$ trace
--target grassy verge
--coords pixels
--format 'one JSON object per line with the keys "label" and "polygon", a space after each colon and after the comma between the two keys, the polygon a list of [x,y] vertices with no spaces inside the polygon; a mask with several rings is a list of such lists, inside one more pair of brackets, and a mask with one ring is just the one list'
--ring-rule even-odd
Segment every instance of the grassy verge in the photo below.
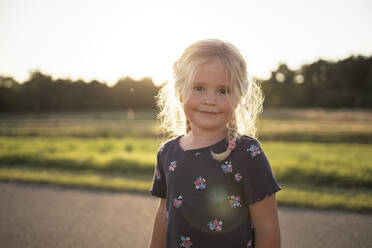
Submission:
{"label": "grassy verge", "polygon": [[[112,190],[148,193],[151,186],[152,175],[138,175],[134,174],[130,175],[106,175],[89,172],[79,173],[75,171],[61,170],[41,170],[26,168],[0,168],[0,181],[10,181],[27,182],[58,185],[72,187],[77,187]],[[277,193],[277,200],[279,205],[284,205],[306,207],[320,209],[338,209],[359,212],[372,213],[372,189],[351,189],[327,187],[311,186],[303,184],[281,184],[283,190]]]}
{"label": "grassy verge", "polygon": [[[150,188],[155,162],[157,150],[162,141],[156,138],[87,138],[65,137],[0,137],[0,181],[16,181],[63,185],[67,186],[126,191],[147,192]],[[262,146],[269,160],[276,178],[284,189],[277,194],[278,204],[323,209],[339,209],[372,213],[372,148],[372,144],[356,144],[340,143],[332,144],[308,142],[273,142],[263,141]]]}
{"label": "grassy verge", "polygon": [[306,207],[318,209],[332,209],[345,210],[359,212],[372,213],[372,190],[364,188],[351,189],[331,187],[313,186],[306,184],[284,184],[280,186],[284,189],[277,194],[278,205],[285,205],[301,207]]}
{"label": "grassy verge", "polygon": [[43,170],[20,168],[0,168],[0,181],[12,181],[34,183],[51,184],[63,186],[82,187],[97,189],[102,189],[126,191],[137,192],[147,192],[151,186],[151,176],[135,175],[122,176],[108,175],[104,175],[91,172],[77,173],[76,171],[58,170]]}
{"label": "grassy verge", "polygon": [[81,171],[82,170],[93,170],[98,172],[143,173],[151,174],[153,173],[156,156],[156,152],[161,142],[159,139],[147,138],[127,138],[123,139],[115,138],[92,138],[86,139],[82,138],[60,137],[39,137],[35,138],[29,137],[0,137],[0,164],[13,165],[25,164],[30,167],[50,169],[65,169]]}
{"label": "grassy verge", "polygon": [[[0,163],[9,166],[27,165],[29,167],[49,169],[64,169],[80,171],[95,171],[96,173],[147,174],[153,174],[157,149],[161,143],[161,139],[145,138],[91,138],[87,139],[66,137],[40,137],[36,138],[28,137],[0,137]],[[263,142],[262,147],[270,162],[276,178],[283,183],[305,183],[318,185],[346,187],[350,188],[357,187],[365,187],[372,188],[372,144],[355,144],[341,143],[331,144],[308,142]]]}

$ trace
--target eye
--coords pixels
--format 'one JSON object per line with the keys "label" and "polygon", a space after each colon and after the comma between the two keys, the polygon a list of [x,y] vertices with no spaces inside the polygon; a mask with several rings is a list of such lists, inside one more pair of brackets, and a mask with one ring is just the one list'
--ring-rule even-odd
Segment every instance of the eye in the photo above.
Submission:
{"label": "eye", "polygon": [[229,92],[229,90],[225,88],[222,88],[218,90],[218,93],[224,95],[228,94]]}
{"label": "eye", "polygon": [[202,86],[194,86],[193,88],[194,90],[200,92],[202,92],[206,89]]}

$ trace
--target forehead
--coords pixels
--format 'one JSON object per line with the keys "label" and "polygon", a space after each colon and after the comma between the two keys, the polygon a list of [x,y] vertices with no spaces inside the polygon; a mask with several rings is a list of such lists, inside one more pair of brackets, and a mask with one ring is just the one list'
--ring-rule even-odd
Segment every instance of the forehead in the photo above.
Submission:
{"label": "forehead", "polygon": [[200,66],[198,70],[196,72],[194,78],[193,83],[197,83],[204,84],[219,86],[219,85],[228,86],[230,85],[228,74],[228,73],[225,66],[223,65],[219,59],[214,59],[213,61],[204,65]]}

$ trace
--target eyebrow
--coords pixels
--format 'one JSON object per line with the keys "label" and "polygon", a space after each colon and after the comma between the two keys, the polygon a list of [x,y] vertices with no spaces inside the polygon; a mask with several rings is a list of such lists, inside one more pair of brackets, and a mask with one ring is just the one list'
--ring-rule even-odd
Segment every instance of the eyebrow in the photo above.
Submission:
{"label": "eyebrow", "polygon": [[[205,85],[207,84],[201,81],[196,81],[194,82],[192,83],[194,84]],[[226,84],[221,84],[223,85],[217,85],[217,87],[231,88],[230,87],[230,86]]]}

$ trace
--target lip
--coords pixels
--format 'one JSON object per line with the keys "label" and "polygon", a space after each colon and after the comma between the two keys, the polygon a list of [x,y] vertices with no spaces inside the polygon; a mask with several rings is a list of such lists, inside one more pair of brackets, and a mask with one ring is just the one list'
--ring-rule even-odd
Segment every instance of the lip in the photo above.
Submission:
{"label": "lip", "polygon": [[206,114],[215,115],[219,113],[207,111],[199,111],[201,113]]}

